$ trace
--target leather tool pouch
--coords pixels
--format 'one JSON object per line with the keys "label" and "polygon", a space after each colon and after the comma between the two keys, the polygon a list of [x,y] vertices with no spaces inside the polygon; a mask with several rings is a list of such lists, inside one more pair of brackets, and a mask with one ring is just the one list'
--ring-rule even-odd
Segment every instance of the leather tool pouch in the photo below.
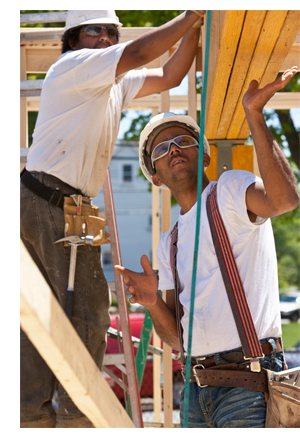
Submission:
{"label": "leather tool pouch", "polygon": [[[109,238],[110,236],[105,229],[106,221],[99,217],[99,208],[91,204],[91,200],[80,195],[72,195],[74,196],[64,198],[64,218],[65,222],[64,235],[65,237],[75,235],[82,237],[87,236],[94,236],[93,246],[98,246],[103,244],[110,243]],[[70,246],[69,243],[65,242],[65,246]]]}

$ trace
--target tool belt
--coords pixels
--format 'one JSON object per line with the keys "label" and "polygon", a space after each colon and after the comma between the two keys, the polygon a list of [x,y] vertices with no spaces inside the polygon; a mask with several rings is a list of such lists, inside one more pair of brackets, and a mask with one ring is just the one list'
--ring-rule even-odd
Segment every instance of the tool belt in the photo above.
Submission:
{"label": "tool belt", "polygon": [[[191,373],[190,382],[195,382],[201,387],[211,386],[232,387],[237,387],[264,392],[268,392],[268,385],[267,372],[262,368],[260,372],[252,372],[249,363],[245,362],[243,350],[239,350],[221,354],[219,354],[221,365],[216,365],[215,358],[217,355],[201,358],[191,358]],[[264,355],[270,355],[273,351],[273,346],[268,342],[262,342],[261,347]],[[279,339],[275,339],[276,351],[278,353],[282,351],[282,347]],[[182,369],[182,376],[185,381],[185,365]]]}
{"label": "tool belt", "polygon": [[[63,205],[65,223],[64,236],[74,236],[76,235],[82,237],[89,236],[93,236],[93,246],[98,246],[103,244],[110,243],[109,238],[110,236],[105,229],[106,221],[98,216],[99,214],[99,208],[93,205],[90,198],[86,198],[81,195],[73,195],[70,197],[64,197],[64,207]],[[70,245],[66,240],[63,245],[68,246]]]}
{"label": "tool belt", "polygon": [[190,380],[191,382],[195,382],[201,387],[213,386],[224,387],[236,387],[268,393],[268,382],[266,370],[262,368],[259,373],[253,373],[250,369],[249,365],[228,364],[209,368],[209,369],[202,368],[202,364],[197,364],[192,367],[192,376]]}
{"label": "tool belt", "polygon": [[[92,206],[91,198],[85,197],[77,190],[66,184],[65,184],[69,191],[72,190],[75,194],[70,196],[46,186],[37,179],[29,172],[24,168],[20,175],[22,183],[31,191],[38,196],[45,200],[52,205],[63,209],[65,222],[64,231],[64,237],[71,236],[77,236],[82,237],[89,236],[93,236],[93,246],[98,246],[102,244],[109,243],[109,235],[105,229],[106,221],[99,217],[99,208],[93,205]],[[66,240],[63,245],[70,246],[70,245]]]}

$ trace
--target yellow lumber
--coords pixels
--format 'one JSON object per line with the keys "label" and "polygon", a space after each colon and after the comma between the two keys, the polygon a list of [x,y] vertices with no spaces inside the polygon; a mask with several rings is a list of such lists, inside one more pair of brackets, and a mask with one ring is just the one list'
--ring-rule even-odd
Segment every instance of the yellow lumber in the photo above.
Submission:
{"label": "yellow lumber", "polygon": [[128,415],[106,381],[59,304],[55,298],[44,278],[32,260],[22,241],[20,247],[20,283],[21,287],[20,302],[20,319],[22,328],[70,396],[79,409],[84,413],[97,428],[131,428],[135,427]]}
{"label": "yellow lumber", "polygon": [[225,139],[230,125],[231,120],[245,80],[257,41],[267,11],[247,11],[239,44],[236,57],[230,78],[228,89],[217,132],[216,138],[221,139]]}
{"label": "yellow lumber", "polygon": [[215,139],[225,97],[228,83],[232,69],[242,28],[245,11],[212,11],[211,29],[210,36],[210,40],[209,73],[207,79],[207,104],[205,130],[206,137],[210,139]]}
{"label": "yellow lumber", "polygon": [[[296,38],[299,33],[300,27],[300,13],[299,9],[294,11],[288,11],[285,17],[285,19],[279,33],[276,41],[271,55],[261,79],[260,84],[260,88],[261,88],[272,81],[276,79],[278,72],[279,72],[284,60],[287,56],[291,49],[294,42]],[[244,122],[238,135],[238,138],[246,138],[249,134],[249,129],[248,124]],[[287,68],[289,68],[296,64],[296,61],[295,64],[288,65]]]}
{"label": "yellow lumber", "polygon": [[239,138],[239,134],[242,126],[245,119],[245,115],[242,104],[242,98],[248,87],[251,80],[255,79],[260,83],[274,48],[287,14],[287,11],[273,11],[267,11],[266,17],[263,25],[261,31],[246,78],[242,89],[230,127],[227,134],[227,138],[232,139]]}

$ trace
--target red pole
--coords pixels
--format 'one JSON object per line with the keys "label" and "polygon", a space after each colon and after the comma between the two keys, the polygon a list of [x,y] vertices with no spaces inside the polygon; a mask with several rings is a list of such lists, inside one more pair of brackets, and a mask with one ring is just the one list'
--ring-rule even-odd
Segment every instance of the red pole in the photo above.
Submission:
{"label": "red pole", "polygon": [[[143,428],[143,423],[137,376],[135,363],[133,346],[131,338],[131,332],[128,309],[127,305],[125,287],[122,277],[119,273],[114,272],[117,298],[123,337],[124,353],[130,399],[132,414],[132,420],[136,427]],[[122,265],[115,211],[111,183],[110,172],[108,168],[105,181],[103,187],[103,191],[105,204],[106,218],[108,229],[110,236],[110,241],[113,265]]]}

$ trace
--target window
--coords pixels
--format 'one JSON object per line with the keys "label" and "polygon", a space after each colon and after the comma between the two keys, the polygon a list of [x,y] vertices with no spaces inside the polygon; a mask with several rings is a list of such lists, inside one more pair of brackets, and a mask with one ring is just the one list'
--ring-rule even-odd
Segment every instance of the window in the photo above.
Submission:
{"label": "window", "polygon": [[123,181],[127,181],[128,182],[132,181],[132,165],[130,165],[126,164],[128,165],[123,165]]}

